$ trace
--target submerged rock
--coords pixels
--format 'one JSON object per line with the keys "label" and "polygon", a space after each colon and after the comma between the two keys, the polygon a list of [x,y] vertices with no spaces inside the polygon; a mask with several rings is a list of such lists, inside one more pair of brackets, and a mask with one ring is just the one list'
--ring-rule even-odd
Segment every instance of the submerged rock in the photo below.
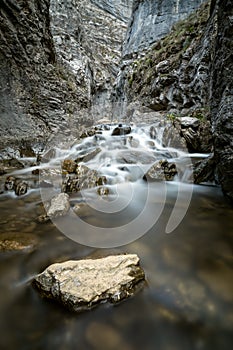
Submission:
{"label": "submerged rock", "polygon": [[5,251],[30,250],[34,248],[34,247],[37,243],[37,238],[33,235],[28,233],[24,233],[8,232],[9,233],[4,233],[0,235],[0,251]]}
{"label": "submerged rock", "polygon": [[87,309],[99,303],[107,301],[114,303],[133,295],[137,287],[141,287],[141,283],[145,278],[144,271],[139,265],[139,257],[135,254],[120,255],[110,256],[98,259],[90,259],[74,261],[68,261],[51,265],[43,272],[36,277],[34,281],[35,285],[45,297],[55,299],[70,309],[76,311]]}
{"label": "submerged rock", "polygon": [[166,160],[161,160],[153,164],[153,165],[147,172],[144,176],[143,179],[147,181],[172,181],[177,173],[176,165],[174,163],[170,163]]}

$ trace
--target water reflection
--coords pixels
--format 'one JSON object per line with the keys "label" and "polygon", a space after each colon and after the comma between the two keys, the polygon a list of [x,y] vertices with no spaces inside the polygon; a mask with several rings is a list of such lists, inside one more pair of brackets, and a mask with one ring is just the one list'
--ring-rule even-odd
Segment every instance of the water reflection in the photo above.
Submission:
{"label": "water reflection", "polygon": [[[0,252],[0,260],[1,286],[0,291],[1,333],[0,344],[2,349],[74,349],[159,349],[164,350],[179,349],[231,349],[232,341],[233,312],[232,307],[233,286],[232,279],[232,244],[233,224],[232,219],[233,209],[226,203],[218,188],[202,186],[195,186],[192,201],[185,218],[179,227],[170,235],[165,234],[165,227],[176,197],[174,189],[170,191],[164,211],[158,222],[144,237],[122,248],[108,249],[95,249],[79,245],[62,235],[51,223],[39,224],[34,219],[37,215],[38,208],[32,202],[40,203],[38,193],[33,192],[23,199],[6,198],[0,197],[1,215],[1,223],[0,230],[2,234],[8,231],[26,233],[37,236],[37,243],[32,251]],[[31,279],[48,265],[54,262],[80,258],[89,255],[96,257],[121,252],[129,252],[138,253],[141,258],[141,263],[145,270],[147,279],[147,287],[132,298],[116,306],[103,305],[87,313],[73,314],[56,304],[41,298],[31,286]]]}

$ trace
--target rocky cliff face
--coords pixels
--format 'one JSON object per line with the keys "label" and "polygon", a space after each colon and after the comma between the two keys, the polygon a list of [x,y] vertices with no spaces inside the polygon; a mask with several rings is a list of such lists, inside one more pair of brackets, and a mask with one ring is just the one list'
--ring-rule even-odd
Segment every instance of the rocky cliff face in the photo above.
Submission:
{"label": "rocky cliff face", "polygon": [[5,0],[0,3],[0,29],[1,33],[0,46],[0,79],[1,83],[0,96],[1,119],[0,124],[2,148],[7,143],[11,144],[21,140],[34,139],[43,139],[52,132],[63,131],[78,128],[81,123],[91,123],[92,117],[89,108],[94,105],[101,108],[109,98],[114,78],[117,72],[121,53],[121,46],[126,30],[126,21],[130,13],[132,0],[124,1],[100,1],[97,6],[95,1],[84,0],[80,1],[74,0],[63,1],[59,0],[35,0],[25,1]]}
{"label": "rocky cliff face", "polygon": [[226,0],[218,1],[212,1],[212,17],[216,27],[217,32],[213,54],[212,67],[211,102],[211,107],[212,125],[214,133],[214,137],[215,155],[217,167],[217,175],[222,187],[224,193],[233,201],[233,119],[232,115],[233,107],[233,78],[232,74],[233,70],[233,59],[232,55],[233,51],[233,9],[231,1]]}
{"label": "rocky cliff face", "polygon": [[132,3],[132,0],[116,1],[110,0],[104,1],[84,0],[80,1],[76,0],[67,0],[66,2],[59,0],[51,0],[51,5],[50,9],[51,17],[51,25],[53,37],[58,59],[61,64],[69,69],[75,77],[77,84],[82,87],[81,96],[78,97],[86,96],[95,114],[103,116],[105,114],[109,116],[110,100],[110,94],[114,80],[117,74],[121,53],[122,43],[124,39],[127,26],[125,22],[130,15]]}
{"label": "rocky cliff face", "polygon": [[[147,116],[149,111],[153,111],[151,115],[165,117],[175,120],[181,116],[195,116],[203,122],[201,133],[205,140],[209,139],[206,151],[211,150],[210,143],[210,125],[214,136],[214,161],[211,162],[212,166],[216,165],[215,174],[222,187],[224,193],[233,200],[233,167],[232,156],[233,152],[232,141],[233,128],[232,117],[233,94],[232,65],[232,36],[233,32],[232,25],[232,7],[229,1],[223,1],[212,1],[211,5],[207,2],[203,3],[200,9],[193,13],[185,20],[176,23],[169,34],[157,41],[143,52],[129,55],[130,60],[125,60],[123,69],[118,84],[118,92],[127,101],[128,109],[126,116],[133,119],[139,114],[137,109],[141,108],[140,117]],[[131,28],[137,28],[138,18],[144,18],[143,2],[139,2],[131,24]],[[131,42],[132,36],[126,45],[126,54],[131,53],[141,47],[140,34],[138,39]],[[148,40],[144,39],[145,47],[148,46]],[[153,1],[158,5],[159,1]]]}
{"label": "rocky cliff face", "polygon": [[106,12],[110,13],[112,15],[120,20],[125,22],[127,24],[131,16],[133,0],[91,0],[92,3]]}
{"label": "rocky cliff face", "polygon": [[129,56],[133,53],[147,49],[155,42],[166,35],[171,29],[174,23],[185,18],[202,4],[206,0],[192,0],[188,1],[184,0],[135,0],[133,6],[133,14],[131,22],[128,28],[123,52],[123,56]]}
{"label": "rocky cliff face", "polygon": [[185,20],[177,22],[169,34],[165,37],[159,40],[146,51],[144,55],[135,59],[128,65],[124,72],[125,76],[124,89],[128,102],[133,102],[137,101],[155,111],[166,113],[171,113],[175,116],[190,116],[207,117],[209,113],[209,90],[211,51],[213,44],[213,26],[207,30],[207,24],[209,17],[209,2],[207,2]]}

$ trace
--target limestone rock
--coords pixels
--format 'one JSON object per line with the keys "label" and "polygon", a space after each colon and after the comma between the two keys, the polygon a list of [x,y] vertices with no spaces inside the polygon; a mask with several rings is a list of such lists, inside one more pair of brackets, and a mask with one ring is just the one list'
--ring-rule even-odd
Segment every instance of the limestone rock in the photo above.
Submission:
{"label": "limestone rock", "polygon": [[144,176],[143,179],[147,181],[172,181],[177,173],[176,165],[174,163],[170,163],[166,160],[161,160],[153,164],[153,165],[147,172]]}
{"label": "limestone rock", "polygon": [[63,179],[62,186],[62,191],[68,193],[77,192],[86,189],[104,185],[108,182],[106,177],[101,175],[95,170],[91,169],[88,167],[82,164],[78,164],[76,170],[76,174],[78,175],[71,175],[67,176]]}
{"label": "limestone rock", "polygon": [[15,194],[19,196],[22,195],[26,194],[28,189],[28,183],[25,181],[19,181],[15,183]]}
{"label": "limestone rock", "polygon": [[21,195],[27,194],[28,184],[27,182],[20,179],[18,179],[13,176],[8,176],[5,181],[5,186],[4,184],[5,190],[9,191],[14,190],[16,195],[20,196]]}
{"label": "limestone rock", "polygon": [[47,216],[53,218],[66,215],[70,208],[69,197],[66,193],[60,193],[51,200],[51,204],[47,212]]}
{"label": "limestone rock", "polygon": [[131,127],[126,125],[119,124],[113,131],[112,134],[112,136],[119,136],[129,134],[131,131]]}
{"label": "limestone rock", "polygon": [[194,165],[193,178],[194,176],[194,183],[197,184],[204,182],[209,182],[209,181],[213,182],[215,179],[215,161],[213,153],[212,155],[211,155],[207,158],[198,162]]}
{"label": "limestone rock", "polygon": [[128,28],[123,53],[125,56],[148,48],[152,44],[165,35],[171,30],[173,24],[185,18],[202,4],[204,0],[187,1],[183,0],[179,1],[169,0],[146,0],[148,1],[135,0],[133,6],[133,19]]}
{"label": "limestone rock", "polygon": [[192,117],[181,117],[183,118],[179,118],[180,124],[181,124],[181,128],[187,128],[192,127],[190,128],[194,129],[198,128],[200,124],[200,120],[198,118]]}
{"label": "limestone rock", "polygon": [[77,165],[75,161],[70,159],[65,159],[62,164],[62,170],[64,170],[68,172],[69,173],[75,173],[75,172]]}
{"label": "limestone rock", "polygon": [[98,259],[90,259],[74,261],[68,261],[51,265],[44,271],[35,278],[35,284],[43,295],[49,298],[55,299],[70,309],[76,311],[78,311],[89,308],[99,303],[107,301],[114,303],[126,298],[133,294],[136,288],[145,278],[144,272],[139,265],[139,257],[135,254],[120,255],[110,256]]}
{"label": "limestone rock", "polygon": [[145,152],[141,151],[131,150],[133,151],[123,151],[119,152],[117,156],[117,160],[119,163],[128,164],[150,164],[154,162],[155,161],[155,157]]}

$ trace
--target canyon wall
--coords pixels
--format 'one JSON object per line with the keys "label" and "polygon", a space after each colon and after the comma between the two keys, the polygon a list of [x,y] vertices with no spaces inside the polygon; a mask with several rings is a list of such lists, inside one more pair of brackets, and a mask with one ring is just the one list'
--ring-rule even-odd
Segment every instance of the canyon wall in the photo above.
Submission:
{"label": "canyon wall", "polygon": [[233,11],[232,2],[228,0],[214,0],[212,3],[212,17],[215,18],[215,24],[217,33],[213,53],[211,64],[211,70],[212,74],[211,78],[211,91],[210,95],[211,99],[211,109],[212,125],[214,136],[214,142],[216,163],[216,167],[218,179],[222,186],[223,191],[227,197],[233,201],[233,38]]}
{"label": "canyon wall", "polygon": [[132,1],[103,1],[97,2],[89,0],[50,0],[9,0],[3,0],[0,4],[0,101],[0,110],[1,114],[0,125],[0,149],[4,148],[7,143],[11,145],[33,139],[37,140],[44,139],[52,133],[59,132],[65,133],[79,128],[81,124],[92,124],[93,116],[90,110],[92,106],[96,106],[95,110],[101,109],[104,104],[109,101],[111,89],[117,72],[121,54],[122,44],[127,27],[126,22],[131,13]]}
{"label": "canyon wall", "polygon": [[159,39],[165,36],[171,29],[173,24],[180,20],[185,18],[202,4],[206,0],[192,0],[188,1],[184,0],[135,0],[133,6],[133,13],[131,21],[128,28],[123,52],[123,56],[129,56],[133,53],[147,49]]}

